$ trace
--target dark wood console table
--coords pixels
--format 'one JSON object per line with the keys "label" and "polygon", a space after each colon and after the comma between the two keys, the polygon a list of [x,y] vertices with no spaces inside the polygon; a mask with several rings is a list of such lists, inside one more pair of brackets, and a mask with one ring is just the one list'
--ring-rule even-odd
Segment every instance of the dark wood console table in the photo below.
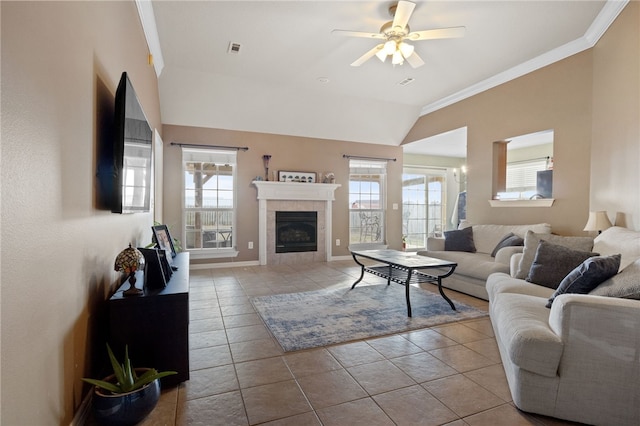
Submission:
{"label": "dark wood console table", "polygon": [[[160,371],[173,370],[179,373],[161,379],[163,385],[172,386],[189,379],[189,349],[188,338],[189,316],[189,252],[177,253],[172,264],[177,267],[166,287],[160,290],[144,290],[144,295],[123,297],[123,291],[129,288],[129,283],[125,282],[109,300],[110,334],[109,343],[117,357],[121,358],[127,344],[133,367],[150,367]],[[136,287],[143,288],[144,277],[142,272],[137,272]]]}

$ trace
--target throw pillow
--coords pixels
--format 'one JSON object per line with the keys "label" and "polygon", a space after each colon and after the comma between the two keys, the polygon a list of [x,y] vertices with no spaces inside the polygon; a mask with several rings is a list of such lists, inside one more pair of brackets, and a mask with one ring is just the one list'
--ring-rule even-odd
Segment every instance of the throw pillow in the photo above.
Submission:
{"label": "throw pillow", "polygon": [[588,258],[597,255],[594,253],[574,250],[566,247],[550,243],[542,239],[539,244],[535,257],[526,280],[543,286],[555,289],[557,288],[566,275]]}
{"label": "throw pillow", "polygon": [[[640,275],[640,259],[639,259],[627,266],[615,275],[595,288],[590,294],[601,296],[634,299],[640,299]],[[624,261],[624,253],[621,259],[621,266]]]}
{"label": "throw pillow", "polygon": [[458,230],[444,231],[445,241],[445,251],[456,251],[469,252],[473,253],[477,251],[476,250],[473,239],[473,228],[470,227]]}
{"label": "throw pillow", "polygon": [[543,239],[551,243],[567,247],[576,250],[587,252],[593,251],[593,237],[583,237],[561,236],[557,235],[536,233],[528,231],[525,236],[523,253],[515,277],[521,279],[526,279],[536,254],[538,245],[541,239]]}
{"label": "throw pillow", "polygon": [[505,235],[502,239],[496,246],[491,253],[491,257],[495,257],[497,252],[503,247],[516,246],[524,246],[524,239],[512,233],[508,233],[510,234]]}
{"label": "throw pillow", "polygon": [[552,296],[550,297],[546,306],[550,308],[555,298],[562,294],[568,293],[587,294],[599,285],[616,274],[620,265],[621,257],[620,253],[610,256],[603,256],[591,257],[587,259],[564,278]]}

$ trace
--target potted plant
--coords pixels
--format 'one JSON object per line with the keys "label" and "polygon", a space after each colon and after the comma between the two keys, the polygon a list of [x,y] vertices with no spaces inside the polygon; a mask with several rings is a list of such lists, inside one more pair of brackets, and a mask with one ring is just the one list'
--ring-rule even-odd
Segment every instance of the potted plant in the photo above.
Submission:
{"label": "potted plant", "polygon": [[107,349],[112,368],[114,373],[103,380],[84,378],[82,380],[95,386],[92,405],[95,418],[100,423],[112,425],[132,425],[141,421],[155,408],[160,396],[160,378],[178,373],[174,371],[159,372],[152,368],[132,368],[128,353],[128,347],[125,346],[124,362],[120,364],[107,343]]}

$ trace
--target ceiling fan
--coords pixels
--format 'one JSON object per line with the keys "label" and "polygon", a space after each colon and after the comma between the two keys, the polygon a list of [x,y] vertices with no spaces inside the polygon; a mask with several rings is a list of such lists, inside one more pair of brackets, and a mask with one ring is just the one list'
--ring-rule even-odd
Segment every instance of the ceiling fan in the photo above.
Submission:
{"label": "ceiling fan", "polygon": [[405,60],[415,69],[421,66],[425,63],[416,52],[414,46],[407,42],[435,39],[464,37],[465,31],[465,26],[411,32],[409,27],[408,22],[417,4],[409,1],[401,0],[389,7],[389,13],[394,19],[382,25],[379,33],[371,33],[334,29],[332,33],[346,36],[378,39],[386,41],[371,49],[351,64],[351,66],[360,66],[375,55],[383,62],[390,56],[393,65],[402,65]]}

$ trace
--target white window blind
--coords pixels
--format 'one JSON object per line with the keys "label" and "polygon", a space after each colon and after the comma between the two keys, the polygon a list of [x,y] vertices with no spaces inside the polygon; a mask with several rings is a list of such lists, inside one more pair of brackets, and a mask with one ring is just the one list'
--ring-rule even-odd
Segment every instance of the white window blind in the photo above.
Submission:
{"label": "white window blind", "polygon": [[537,183],[537,172],[542,171],[547,169],[547,158],[540,158],[538,159],[509,163],[507,165],[506,187],[506,192],[519,192],[536,191]]}

